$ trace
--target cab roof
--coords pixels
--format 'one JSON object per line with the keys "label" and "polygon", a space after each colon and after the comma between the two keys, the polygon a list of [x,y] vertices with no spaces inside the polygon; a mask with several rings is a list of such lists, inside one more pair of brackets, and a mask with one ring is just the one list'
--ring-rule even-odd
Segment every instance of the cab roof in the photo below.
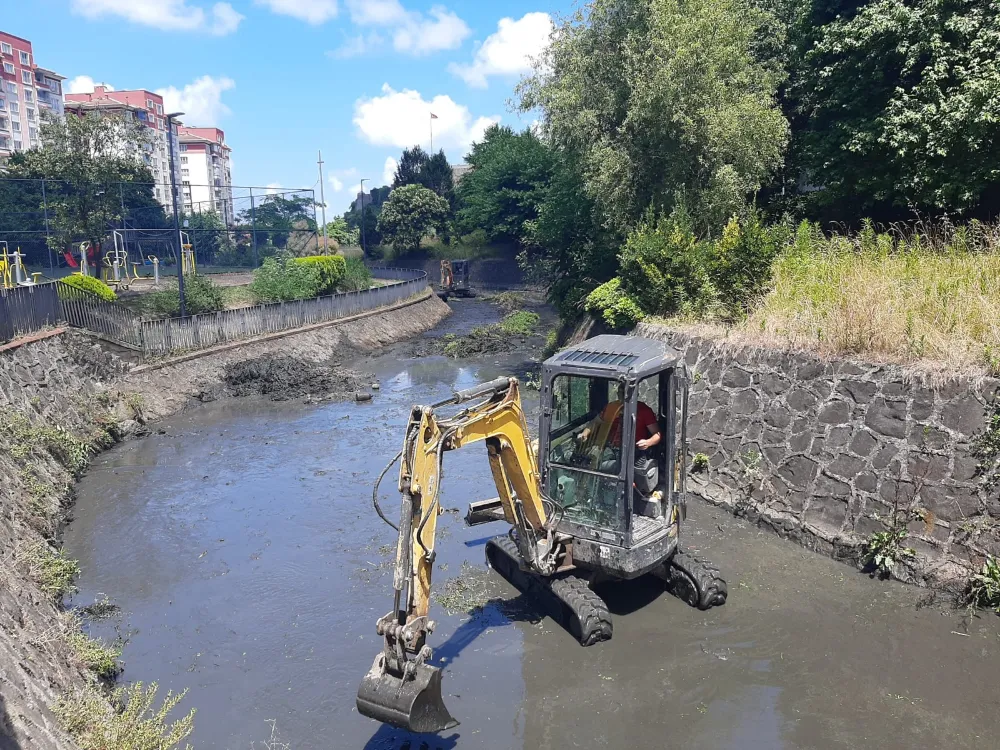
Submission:
{"label": "cab roof", "polygon": [[681,352],[663,342],[640,337],[607,334],[598,336],[566,348],[544,362],[545,367],[556,369],[582,368],[589,370],[605,370],[608,375],[629,374],[642,377],[676,366],[682,361]]}

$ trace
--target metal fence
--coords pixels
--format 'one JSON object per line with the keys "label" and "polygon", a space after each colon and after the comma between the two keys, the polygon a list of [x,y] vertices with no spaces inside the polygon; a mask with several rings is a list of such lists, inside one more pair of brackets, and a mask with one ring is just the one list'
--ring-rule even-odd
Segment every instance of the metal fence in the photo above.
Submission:
{"label": "metal fence", "polygon": [[0,289],[0,342],[4,342],[18,336],[28,334],[48,326],[54,326],[63,319],[60,308],[60,303],[55,284],[41,284],[32,286],[21,286],[10,289]]}
{"label": "metal fence", "polygon": [[57,289],[63,319],[73,326],[87,330],[117,344],[139,351],[143,351],[143,345],[140,324],[142,319],[134,311],[120,303],[104,300],[94,293],[88,292],[58,280],[54,285]]}

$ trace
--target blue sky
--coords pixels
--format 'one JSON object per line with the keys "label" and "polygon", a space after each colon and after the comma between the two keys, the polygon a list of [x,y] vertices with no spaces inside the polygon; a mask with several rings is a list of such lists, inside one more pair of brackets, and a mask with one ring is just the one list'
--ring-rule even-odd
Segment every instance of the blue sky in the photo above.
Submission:
{"label": "blue sky", "polygon": [[362,176],[378,186],[405,144],[429,145],[429,111],[436,112],[434,149],[443,147],[450,161],[460,162],[469,144],[492,120],[522,128],[531,121],[509,111],[507,103],[528,55],[537,53],[552,17],[572,11],[572,0],[533,0],[425,2],[418,0],[36,0],[5,4],[0,30],[31,40],[37,63],[67,76],[66,90],[84,91],[96,81],[121,89],[142,88],[166,92],[167,106],[185,110],[184,124],[222,127],[233,150],[233,184],[290,187],[317,186],[316,151],[322,149],[327,174],[326,197],[331,212],[345,211]]}

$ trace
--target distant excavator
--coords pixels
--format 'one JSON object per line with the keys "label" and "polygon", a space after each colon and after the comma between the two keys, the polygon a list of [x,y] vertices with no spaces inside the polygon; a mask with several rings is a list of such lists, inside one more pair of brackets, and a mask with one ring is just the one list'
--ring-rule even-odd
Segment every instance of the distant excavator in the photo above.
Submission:
{"label": "distant excavator", "polygon": [[470,285],[470,260],[451,260],[445,259],[440,261],[440,282],[437,296],[446,301],[450,296],[467,297],[473,297],[474,293]]}
{"label": "distant excavator", "polygon": [[[430,664],[433,654],[426,638],[436,627],[429,615],[443,453],[484,440],[498,498],[471,503],[466,519],[469,526],[505,520],[510,532],[486,543],[486,555],[491,567],[519,590],[534,598],[585,647],[612,638],[612,618],[592,585],[606,579],[631,579],[650,572],[664,579],[669,590],[693,606],[706,609],[725,602],[728,588],[715,567],[681,550],[678,537],[686,515],[686,479],[688,378],[682,355],[662,343],[642,338],[604,335],[563,350],[542,364],[540,439],[537,452],[531,444],[515,378],[505,377],[459,392],[438,404],[412,407],[402,450],[380,475],[373,496],[376,512],[398,531],[393,609],[375,624],[384,646],[358,689],[357,704],[360,714],[415,732],[440,732],[458,724],[443,704],[441,670]],[[400,459],[401,518],[397,527],[384,515],[378,503],[378,485],[394,462]],[[470,404],[447,417],[438,414],[439,409]]]}

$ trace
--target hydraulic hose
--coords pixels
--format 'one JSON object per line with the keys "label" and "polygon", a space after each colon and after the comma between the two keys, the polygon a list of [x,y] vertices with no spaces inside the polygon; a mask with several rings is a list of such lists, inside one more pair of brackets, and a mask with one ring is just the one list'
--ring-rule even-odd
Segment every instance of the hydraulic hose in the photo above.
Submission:
{"label": "hydraulic hose", "polygon": [[401,457],[403,451],[401,450],[384,468],[380,474],[375,484],[373,492],[373,505],[380,518],[398,533],[399,527],[386,517],[381,508],[378,499],[378,494],[380,483],[388,471]]}

